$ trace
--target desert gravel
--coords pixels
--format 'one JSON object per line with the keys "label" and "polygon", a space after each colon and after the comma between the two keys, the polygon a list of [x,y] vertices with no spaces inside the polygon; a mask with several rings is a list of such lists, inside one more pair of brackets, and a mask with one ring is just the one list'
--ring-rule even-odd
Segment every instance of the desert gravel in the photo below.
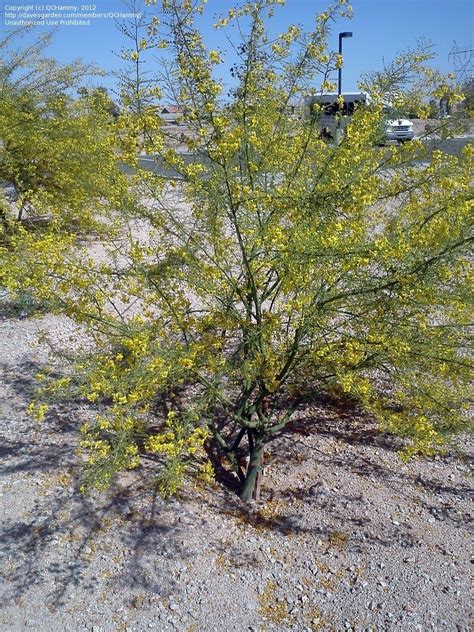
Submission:
{"label": "desert gravel", "polygon": [[470,493],[469,462],[472,451],[466,438],[447,456],[404,463],[397,454],[398,440],[377,430],[373,422],[353,407],[315,399],[296,419],[287,435],[271,444],[260,504],[245,508],[234,493],[232,476],[220,476],[214,488],[187,487],[178,498],[164,502],[155,495],[150,468],[122,476],[110,492],[84,497],[79,492],[80,460],[76,453],[80,425],[90,412],[83,403],[55,408],[39,426],[24,412],[34,387],[33,375],[48,361],[47,347],[38,344],[38,329],[49,331],[58,342],[66,345],[73,326],[64,318],[48,315],[33,317],[7,311],[0,323],[1,393],[1,561],[0,630],[122,632],[152,630],[206,631],[327,630],[382,631],[469,630],[470,617],[469,588],[470,554]]}

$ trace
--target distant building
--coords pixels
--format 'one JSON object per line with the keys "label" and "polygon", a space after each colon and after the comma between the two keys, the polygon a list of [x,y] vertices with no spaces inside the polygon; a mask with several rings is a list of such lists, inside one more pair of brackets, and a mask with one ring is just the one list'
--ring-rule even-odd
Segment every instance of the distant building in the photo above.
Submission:
{"label": "distant building", "polygon": [[177,124],[182,117],[183,111],[181,107],[176,105],[168,105],[159,110],[159,115],[166,123],[173,124]]}

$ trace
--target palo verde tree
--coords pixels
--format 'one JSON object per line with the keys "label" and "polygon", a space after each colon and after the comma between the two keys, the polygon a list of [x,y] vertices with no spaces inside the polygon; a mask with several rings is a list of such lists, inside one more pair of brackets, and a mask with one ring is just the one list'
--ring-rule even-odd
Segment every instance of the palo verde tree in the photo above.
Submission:
{"label": "palo verde tree", "polygon": [[51,42],[51,34],[36,36],[30,45],[18,50],[18,41],[32,29],[22,29],[10,33],[1,40],[2,61],[0,68],[0,179],[13,187],[16,203],[15,208],[3,204],[2,219],[4,231],[14,231],[17,223],[43,214],[53,223],[81,226],[97,223],[101,200],[111,200],[115,184],[119,190],[123,179],[117,167],[119,158],[117,124],[111,111],[111,101],[104,89],[88,90],[80,87],[83,80],[101,72],[97,69],[78,62],[63,65],[45,56],[45,50]]}
{"label": "palo verde tree", "polygon": [[[67,269],[66,254],[76,241],[78,233],[87,232],[113,231],[113,221],[109,211],[114,206],[126,204],[128,181],[120,169],[121,155],[126,147],[128,135],[119,133],[120,124],[111,113],[111,101],[103,90],[81,90],[82,81],[100,72],[79,62],[64,65],[44,56],[52,35],[37,34],[26,47],[19,47],[19,43],[32,29],[21,29],[7,34],[0,42],[2,57],[0,68],[0,179],[2,186],[0,193],[0,244],[2,248],[2,284],[14,295],[33,297],[50,285],[51,277],[45,277],[45,272],[54,270],[54,260]],[[67,284],[70,279],[57,268],[54,282]],[[5,184],[11,189],[9,195],[5,195]],[[67,307],[61,300],[58,305]]]}
{"label": "palo verde tree", "polygon": [[[343,59],[326,49],[331,22],[351,12],[343,0],[316,17],[313,30],[306,33],[295,24],[279,35],[270,35],[267,22],[282,0],[254,0],[232,10],[214,26],[228,30],[238,58],[231,93],[225,96],[217,71],[224,60],[222,52],[207,49],[194,20],[205,8],[200,0],[148,2],[159,26],[166,68],[160,76],[184,114],[179,148],[166,141],[165,130],[153,127],[153,151],[160,163],[180,173],[181,181],[169,181],[157,173],[138,170],[135,181],[141,202],[118,210],[124,231],[103,243],[110,256],[100,264],[83,250],[68,253],[68,289],[52,282],[44,292],[59,296],[69,315],[85,326],[95,342],[95,352],[81,358],[66,383],[101,408],[96,420],[83,426],[88,482],[102,486],[122,467],[137,467],[143,454],[156,458],[161,492],[173,493],[192,472],[212,473],[200,448],[207,437],[219,446],[241,482],[241,499],[251,500],[266,443],[284,428],[307,399],[317,393],[343,393],[357,400],[389,430],[406,438],[405,454],[433,453],[452,432],[466,428],[469,373],[469,268],[472,150],[469,146],[458,157],[427,149],[421,139],[402,146],[378,148],[376,143],[387,95],[396,95],[397,107],[426,109],[427,97],[454,89],[427,65],[431,54],[422,48],[401,54],[387,73],[367,78],[370,106],[358,108],[350,119],[340,121],[344,131],[340,144],[330,144],[321,137],[317,107],[305,108],[312,94],[334,90],[331,79]],[[237,458],[245,450],[249,465],[244,469]],[[46,380],[43,395],[53,389]],[[132,61],[141,55],[137,46]]]}

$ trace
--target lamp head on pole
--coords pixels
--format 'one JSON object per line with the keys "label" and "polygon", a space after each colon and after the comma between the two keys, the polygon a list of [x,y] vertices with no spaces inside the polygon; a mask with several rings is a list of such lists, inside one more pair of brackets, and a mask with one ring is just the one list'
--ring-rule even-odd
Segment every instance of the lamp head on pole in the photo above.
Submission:
{"label": "lamp head on pole", "polygon": [[[338,39],[339,45],[338,49],[339,55],[342,55],[342,42],[343,38],[350,38],[354,35],[353,34],[352,32],[340,32],[339,35]],[[342,95],[342,65],[340,65],[338,71],[338,96]]]}

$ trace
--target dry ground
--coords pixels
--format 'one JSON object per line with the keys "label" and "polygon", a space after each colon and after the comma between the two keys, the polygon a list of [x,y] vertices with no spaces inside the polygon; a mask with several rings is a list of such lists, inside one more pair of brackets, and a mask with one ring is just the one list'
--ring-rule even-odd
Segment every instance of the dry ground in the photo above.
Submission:
{"label": "dry ground", "polygon": [[33,376],[47,360],[46,348],[36,345],[40,326],[65,343],[72,329],[67,320],[49,315],[25,319],[7,311],[0,325],[1,385],[1,561],[0,630],[73,631],[179,630],[183,632],[293,630],[378,630],[408,631],[469,630],[470,511],[469,447],[465,439],[458,452],[443,457],[403,463],[396,454],[397,440],[381,433],[358,409],[315,399],[292,425],[286,437],[278,437],[270,448],[272,463],[265,476],[261,505],[245,508],[234,494],[232,476],[220,475],[214,489],[187,487],[179,498],[164,503],[154,493],[152,471],[146,466],[135,475],[124,476],[109,493],[85,497],[78,493],[80,465],[76,452],[78,429],[89,410],[79,403],[52,412],[40,426],[24,414],[33,386]]}

